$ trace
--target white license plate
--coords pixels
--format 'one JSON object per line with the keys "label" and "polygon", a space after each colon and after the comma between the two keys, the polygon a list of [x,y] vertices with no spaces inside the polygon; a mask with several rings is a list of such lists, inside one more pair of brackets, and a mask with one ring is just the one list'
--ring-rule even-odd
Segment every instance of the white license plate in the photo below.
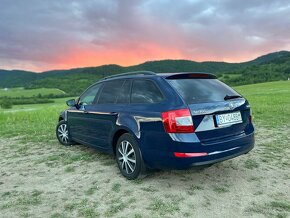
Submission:
{"label": "white license plate", "polygon": [[229,125],[240,123],[244,122],[242,120],[242,119],[240,111],[237,112],[225,114],[216,115],[216,120],[218,128],[219,127]]}

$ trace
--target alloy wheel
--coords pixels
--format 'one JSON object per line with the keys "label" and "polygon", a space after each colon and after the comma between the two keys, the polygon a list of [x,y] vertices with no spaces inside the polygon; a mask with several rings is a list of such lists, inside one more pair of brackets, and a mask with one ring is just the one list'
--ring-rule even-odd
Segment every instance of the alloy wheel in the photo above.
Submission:
{"label": "alloy wheel", "polygon": [[68,133],[68,129],[66,124],[61,124],[58,128],[58,134],[59,138],[62,142],[66,144],[67,142],[68,144],[69,138]]}
{"label": "alloy wheel", "polygon": [[132,145],[128,141],[124,140],[119,144],[118,151],[118,159],[120,167],[126,174],[131,174],[135,171],[136,165],[136,156],[135,151]]}

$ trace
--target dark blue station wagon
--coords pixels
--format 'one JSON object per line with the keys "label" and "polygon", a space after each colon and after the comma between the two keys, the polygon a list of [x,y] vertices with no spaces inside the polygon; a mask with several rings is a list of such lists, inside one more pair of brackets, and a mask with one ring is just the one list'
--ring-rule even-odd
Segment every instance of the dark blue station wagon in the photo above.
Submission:
{"label": "dark blue station wagon", "polygon": [[123,176],[129,179],[134,179],[143,174],[146,169],[184,169],[191,166],[208,165],[248,153],[254,146],[254,130],[251,113],[250,106],[247,100],[234,90],[217,79],[214,75],[203,73],[171,73],[157,74],[145,71],[116,75],[105,78],[89,87],[77,100],[70,100],[66,102],[70,108],[61,113],[56,130],[57,138],[61,144],[70,145],[75,142],[94,147],[115,155],[118,166]]}

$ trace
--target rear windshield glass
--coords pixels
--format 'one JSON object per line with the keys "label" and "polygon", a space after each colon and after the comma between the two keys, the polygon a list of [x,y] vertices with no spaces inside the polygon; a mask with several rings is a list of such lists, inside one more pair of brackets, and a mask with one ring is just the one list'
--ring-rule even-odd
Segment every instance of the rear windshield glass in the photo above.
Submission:
{"label": "rear windshield glass", "polygon": [[169,80],[171,79],[167,80],[177,91],[182,97],[187,104],[202,103],[224,101],[224,97],[227,95],[239,95],[238,93],[225,84],[216,79],[177,79]]}

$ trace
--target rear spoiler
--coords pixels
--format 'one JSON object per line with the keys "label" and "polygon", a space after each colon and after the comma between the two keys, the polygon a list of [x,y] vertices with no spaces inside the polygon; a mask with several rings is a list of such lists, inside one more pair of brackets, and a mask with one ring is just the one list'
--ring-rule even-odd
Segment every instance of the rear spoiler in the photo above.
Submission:
{"label": "rear spoiler", "polygon": [[217,79],[217,77],[215,75],[207,73],[175,73],[177,74],[173,74],[165,77],[167,79]]}

